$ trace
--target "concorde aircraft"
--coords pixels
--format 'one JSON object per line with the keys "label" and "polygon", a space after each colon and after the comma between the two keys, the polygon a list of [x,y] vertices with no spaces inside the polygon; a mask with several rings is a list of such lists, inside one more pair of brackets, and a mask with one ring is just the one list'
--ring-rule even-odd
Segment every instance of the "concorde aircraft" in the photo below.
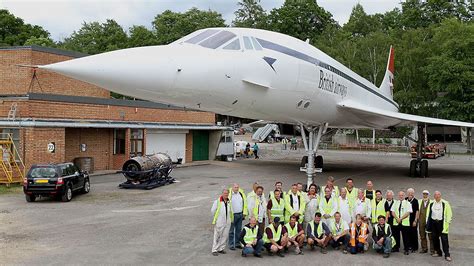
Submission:
{"label": "concorde aircraft", "polygon": [[316,155],[319,142],[327,128],[361,128],[392,129],[397,126],[408,125],[418,125],[418,157],[410,162],[410,173],[425,177],[428,172],[428,162],[421,159],[425,141],[425,124],[449,125],[472,128],[474,123],[445,120],[400,113],[398,104],[393,100],[394,50],[390,49],[386,73],[379,88],[308,43],[286,35],[264,30],[240,28],[209,28],[196,31],[168,45],[124,49],[38,67],[106,88],[121,94],[152,101],[161,102],[233,116],[300,125],[307,154],[303,160],[307,161],[306,173],[310,184],[316,168],[322,168],[323,158]]}

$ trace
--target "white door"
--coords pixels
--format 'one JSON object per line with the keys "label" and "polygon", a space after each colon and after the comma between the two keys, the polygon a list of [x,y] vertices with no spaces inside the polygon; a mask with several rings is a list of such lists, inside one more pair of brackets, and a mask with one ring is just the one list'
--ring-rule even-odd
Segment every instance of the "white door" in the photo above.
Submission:
{"label": "white door", "polygon": [[152,154],[160,152],[168,154],[172,159],[173,162],[177,162],[178,158],[182,158],[182,163],[185,163],[185,153],[186,133],[180,132],[171,132],[147,130],[146,139],[146,154]]}

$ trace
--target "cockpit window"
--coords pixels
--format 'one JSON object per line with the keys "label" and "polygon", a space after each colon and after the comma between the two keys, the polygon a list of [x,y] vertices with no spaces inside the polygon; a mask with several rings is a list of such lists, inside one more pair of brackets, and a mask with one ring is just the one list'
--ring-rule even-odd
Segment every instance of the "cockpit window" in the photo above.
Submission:
{"label": "cockpit window", "polygon": [[198,45],[200,45],[207,48],[215,49],[219,47],[225,43],[229,41],[236,36],[234,33],[227,31],[221,31],[215,35],[205,40]]}
{"label": "cockpit window", "polygon": [[253,50],[253,48],[250,40],[249,37],[245,36],[243,38],[245,49],[249,50]]}
{"label": "cockpit window", "polygon": [[214,29],[208,29],[191,38],[184,42],[187,43],[196,44],[205,39],[218,32],[218,30]]}
{"label": "cockpit window", "polygon": [[256,50],[261,50],[263,49],[261,45],[256,41],[254,37],[251,37],[252,42],[254,47],[255,47]]}
{"label": "cockpit window", "polygon": [[238,38],[228,44],[224,47],[223,48],[223,49],[228,50],[240,50],[240,42]]}

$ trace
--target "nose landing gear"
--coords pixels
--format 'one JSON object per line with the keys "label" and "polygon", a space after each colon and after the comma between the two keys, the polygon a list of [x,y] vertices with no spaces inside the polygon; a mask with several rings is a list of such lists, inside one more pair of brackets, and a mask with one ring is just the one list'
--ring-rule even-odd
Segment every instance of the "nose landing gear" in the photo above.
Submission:
{"label": "nose landing gear", "polygon": [[[306,172],[307,176],[307,188],[313,183],[313,178],[314,174],[318,172],[322,172],[323,164],[323,157],[320,155],[316,156],[321,137],[326,131],[328,126],[328,122],[324,124],[316,127],[308,126],[305,127],[303,124],[300,124],[303,143],[306,151],[308,155],[303,157],[300,165],[300,171]],[[308,141],[306,138],[305,128],[309,131]],[[317,129],[317,135],[315,133]]]}

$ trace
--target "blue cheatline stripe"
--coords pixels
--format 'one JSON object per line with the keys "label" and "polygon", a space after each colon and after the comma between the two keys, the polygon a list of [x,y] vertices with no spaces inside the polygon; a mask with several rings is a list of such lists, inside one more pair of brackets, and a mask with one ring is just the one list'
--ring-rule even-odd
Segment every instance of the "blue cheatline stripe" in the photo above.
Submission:
{"label": "blue cheatline stripe", "polygon": [[256,38],[259,42],[263,48],[269,49],[275,51],[285,54],[321,67],[326,69],[340,76],[358,86],[372,93],[385,100],[393,105],[398,108],[399,107],[397,103],[371,88],[334,67],[315,58],[305,54],[284,46],[271,42],[258,38]]}

